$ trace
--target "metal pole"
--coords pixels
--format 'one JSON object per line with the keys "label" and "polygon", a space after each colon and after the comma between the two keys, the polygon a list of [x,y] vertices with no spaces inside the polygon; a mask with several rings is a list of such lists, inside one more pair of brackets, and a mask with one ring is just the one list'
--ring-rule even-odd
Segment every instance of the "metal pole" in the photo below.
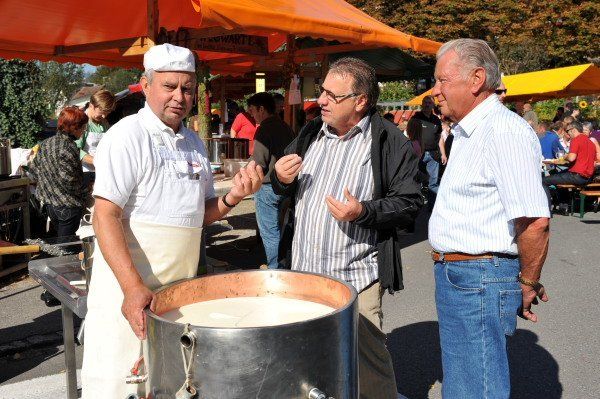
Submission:
{"label": "metal pole", "polygon": [[74,330],[73,313],[65,304],[62,304],[62,313],[63,335],[65,360],[66,372],[67,394],[67,399],[78,399],[75,354]]}

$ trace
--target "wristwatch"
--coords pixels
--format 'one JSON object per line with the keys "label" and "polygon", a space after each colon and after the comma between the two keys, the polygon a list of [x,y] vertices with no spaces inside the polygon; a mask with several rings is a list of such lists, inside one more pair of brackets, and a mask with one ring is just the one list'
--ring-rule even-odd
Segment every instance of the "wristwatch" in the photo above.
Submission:
{"label": "wristwatch", "polygon": [[221,197],[221,200],[224,205],[229,208],[232,208],[236,206],[238,204],[229,204],[226,200],[226,195],[229,193],[227,193]]}

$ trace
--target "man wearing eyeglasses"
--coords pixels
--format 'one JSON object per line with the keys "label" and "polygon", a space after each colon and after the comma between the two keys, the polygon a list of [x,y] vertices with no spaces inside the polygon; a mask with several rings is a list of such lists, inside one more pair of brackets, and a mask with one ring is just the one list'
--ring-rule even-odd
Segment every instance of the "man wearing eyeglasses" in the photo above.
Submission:
{"label": "man wearing eyeglasses", "polygon": [[418,169],[418,161],[411,144],[395,125],[380,116],[375,108],[379,94],[379,87],[374,69],[363,61],[353,58],[342,58],[331,65],[322,87],[318,102],[322,114],[307,124],[278,161],[271,182],[274,192],[291,197],[291,209],[293,213],[284,229],[279,254],[285,256],[285,262],[291,269],[324,274],[344,280],[354,286],[358,292],[359,323],[358,340],[360,392],[361,398],[396,398],[396,386],[392,362],[385,346],[385,335],[382,331],[381,301],[384,290],[391,292],[402,289],[402,277],[399,238],[412,229],[416,213],[423,203],[419,186],[415,180]]}
{"label": "man wearing eyeglasses", "polygon": [[505,98],[507,94],[507,89],[504,83],[501,81],[500,85],[498,87],[495,91],[495,93],[498,97],[501,103],[504,103]]}
{"label": "man wearing eyeglasses", "polygon": [[552,175],[545,176],[542,181],[548,200],[550,210],[552,210],[552,194],[548,186],[554,186],[562,184],[569,184],[582,186],[590,182],[593,176],[596,156],[596,148],[592,141],[583,133],[582,125],[578,122],[572,121],[566,128],[566,132],[571,138],[569,149],[569,153],[565,156],[566,160],[572,163],[572,166],[566,171]]}

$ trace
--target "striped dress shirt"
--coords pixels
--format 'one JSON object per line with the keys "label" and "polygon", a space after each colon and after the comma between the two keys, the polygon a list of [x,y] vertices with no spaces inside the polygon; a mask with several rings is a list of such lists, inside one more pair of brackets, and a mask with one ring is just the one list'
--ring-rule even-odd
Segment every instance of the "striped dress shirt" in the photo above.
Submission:
{"label": "striped dress shirt", "polygon": [[456,252],[479,254],[491,252],[517,255],[514,220],[520,217],[549,217],[547,198],[542,187],[540,170],[541,148],[538,138],[527,122],[501,104],[496,95],[491,95],[468,114],[453,128],[454,138],[451,155],[440,185],[435,205],[429,223],[429,241],[434,250],[445,253]]}
{"label": "striped dress shirt", "polygon": [[374,183],[371,162],[371,138],[370,116],[366,116],[344,136],[340,137],[329,131],[325,123],[314,142],[310,146],[304,157],[302,170],[298,177],[298,189],[296,195],[295,230],[292,245],[292,269],[330,275],[352,284],[359,292],[378,278],[377,251],[377,231],[360,227],[350,222],[338,222],[328,210],[325,200],[327,194],[345,203],[344,189],[347,187],[352,195],[360,201],[373,200]]}

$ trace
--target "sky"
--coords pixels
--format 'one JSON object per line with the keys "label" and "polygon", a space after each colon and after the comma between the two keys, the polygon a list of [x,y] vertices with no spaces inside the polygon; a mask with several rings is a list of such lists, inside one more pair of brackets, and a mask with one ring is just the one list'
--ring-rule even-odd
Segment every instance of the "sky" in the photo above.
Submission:
{"label": "sky", "polygon": [[84,76],[88,77],[95,72],[97,68],[96,67],[89,64],[83,64]]}

